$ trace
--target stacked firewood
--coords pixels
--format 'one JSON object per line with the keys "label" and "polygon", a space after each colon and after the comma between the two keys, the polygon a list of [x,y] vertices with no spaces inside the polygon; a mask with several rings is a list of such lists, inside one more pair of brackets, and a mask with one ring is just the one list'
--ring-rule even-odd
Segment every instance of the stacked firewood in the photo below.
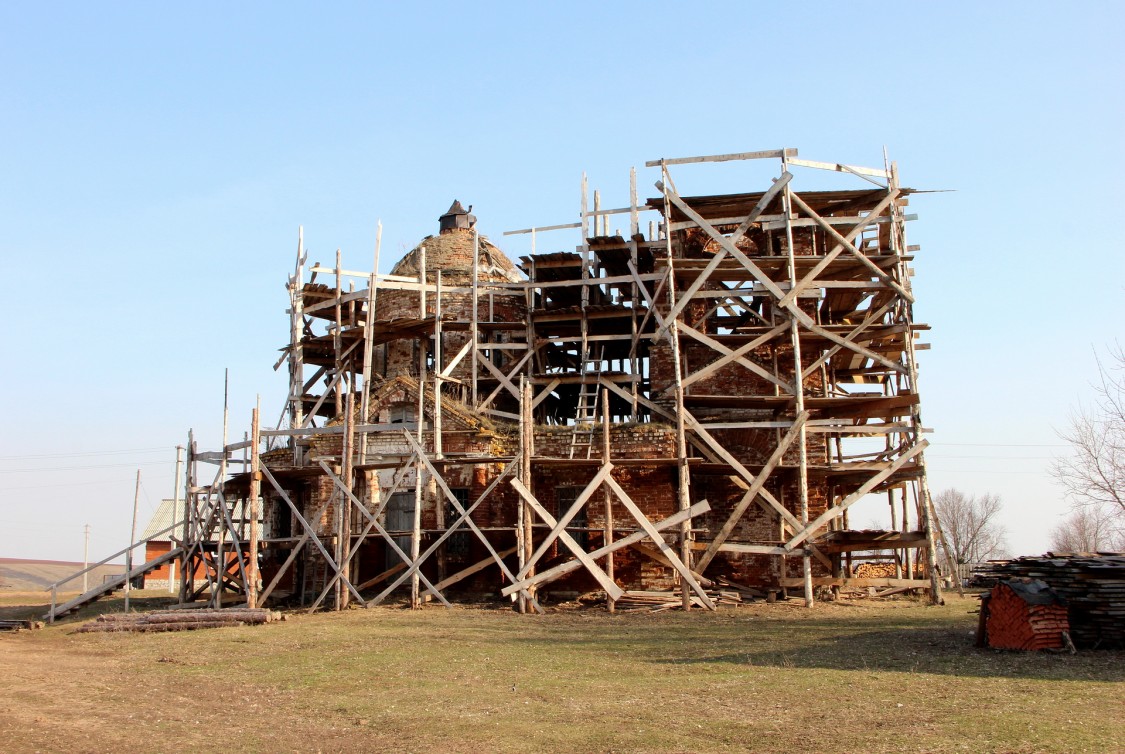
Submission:
{"label": "stacked firewood", "polygon": [[[1063,648],[1066,643],[1066,633],[1069,629],[1066,607],[1046,585],[1039,581],[1014,579],[999,584],[994,588],[982,608],[986,614],[986,626],[987,645],[992,648],[1034,651]],[[1027,589],[1041,587],[1029,595]]]}
{"label": "stacked firewood", "polygon": [[[854,566],[854,578],[895,578],[895,564],[891,562],[865,562]],[[915,578],[924,578],[924,566],[917,562],[914,566]],[[906,569],[902,569],[900,578],[910,578],[910,574]]]}
{"label": "stacked firewood", "polygon": [[282,613],[264,609],[232,608],[225,609],[170,610],[145,613],[111,614],[102,615],[80,627],[77,632],[166,632],[246,625],[258,625],[283,620]]}
{"label": "stacked firewood", "polygon": [[1071,637],[1078,648],[1125,648],[1125,554],[1063,553],[1050,553],[1039,557],[1028,556],[1006,561],[996,561],[989,564],[986,575],[998,578],[1027,577],[1043,581],[1067,602]]}

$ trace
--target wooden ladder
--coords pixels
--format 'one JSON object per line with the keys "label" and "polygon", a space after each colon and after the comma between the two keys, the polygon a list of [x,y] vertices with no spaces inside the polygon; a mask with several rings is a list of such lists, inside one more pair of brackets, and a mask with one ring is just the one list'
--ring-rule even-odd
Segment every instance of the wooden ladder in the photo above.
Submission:
{"label": "wooden ladder", "polygon": [[580,374],[582,378],[579,388],[574,427],[569,448],[570,458],[590,458],[593,441],[594,431],[598,421],[598,402],[599,384],[596,378],[601,369],[602,359],[602,347],[600,343],[593,346],[587,345],[582,355]]}

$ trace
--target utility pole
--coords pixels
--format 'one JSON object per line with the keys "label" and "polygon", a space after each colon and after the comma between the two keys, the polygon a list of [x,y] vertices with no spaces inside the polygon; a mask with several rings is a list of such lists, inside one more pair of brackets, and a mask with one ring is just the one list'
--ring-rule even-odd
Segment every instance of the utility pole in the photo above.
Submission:
{"label": "utility pole", "polygon": [[138,468],[136,479],[136,483],[133,510],[131,535],[130,536],[130,544],[126,552],[125,582],[124,597],[124,612],[129,613],[129,601],[131,585],[132,558],[133,548],[136,538],[137,517],[141,478],[141,472]]}
{"label": "utility pole", "polygon": [[[182,478],[183,460],[182,456],[183,446],[176,445],[176,459],[172,514],[171,516],[175,528],[176,517],[182,513],[180,501]],[[168,565],[169,570],[168,589],[169,593],[175,593],[176,567],[177,562],[174,558]],[[187,538],[186,534],[187,518],[185,513],[184,524],[184,534],[181,539],[180,546],[186,549]],[[170,548],[174,548],[177,531],[173,528],[169,534]]]}
{"label": "utility pole", "polygon": [[90,525],[86,524],[84,527],[84,539],[83,582],[82,590],[85,594],[88,590],[88,573],[86,570],[88,567],[88,551],[90,531]]}

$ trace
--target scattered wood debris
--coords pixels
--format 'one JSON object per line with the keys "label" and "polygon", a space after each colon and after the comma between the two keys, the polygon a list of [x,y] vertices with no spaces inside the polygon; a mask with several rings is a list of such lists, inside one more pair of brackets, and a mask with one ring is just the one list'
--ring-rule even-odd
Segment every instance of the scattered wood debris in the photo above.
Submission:
{"label": "scattered wood debris", "polygon": [[102,615],[80,627],[77,632],[164,632],[247,625],[257,625],[284,620],[284,616],[279,612],[262,609],[234,608],[184,611],[174,610],[132,614],[112,614]]}
{"label": "scattered wood debris", "polygon": [[[682,608],[682,594],[678,591],[641,591],[625,591],[622,597],[618,598],[615,603],[616,610],[623,612],[637,612],[642,611],[659,612]],[[743,603],[742,593],[736,588],[728,589],[706,590],[708,598],[716,605],[737,605]],[[698,596],[693,594],[691,598],[691,606],[703,609],[704,604]]]}
{"label": "scattered wood debris", "polygon": [[8,631],[17,632],[23,630],[34,630],[41,629],[44,624],[40,621],[28,619],[6,619],[0,621],[0,631]]}

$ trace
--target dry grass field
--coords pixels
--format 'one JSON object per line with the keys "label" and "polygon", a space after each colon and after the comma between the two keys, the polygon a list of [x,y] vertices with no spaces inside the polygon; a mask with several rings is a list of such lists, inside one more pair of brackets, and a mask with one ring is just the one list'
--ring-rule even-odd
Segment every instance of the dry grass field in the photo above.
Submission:
{"label": "dry grass field", "polygon": [[[294,615],[288,621],[264,626],[162,634],[75,634],[80,619],[121,609],[120,600],[102,602],[79,617],[40,631],[0,635],[0,740],[5,751],[250,751],[527,752],[1125,752],[1125,652],[1091,652],[1069,655],[1003,653],[972,648],[976,600],[952,598],[939,609],[914,602],[844,601],[807,610],[795,604],[749,605],[718,612],[610,615],[600,611],[562,608],[545,617],[520,616],[502,609],[445,608],[354,610],[338,614]],[[33,614],[43,608],[28,596],[5,595],[0,617]],[[155,607],[167,600],[139,593],[141,607]]]}
{"label": "dry grass field", "polygon": [[[0,558],[0,595],[31,590],[43,590],[48,588],[50,584],[69,576],[82,569],[82,563],[59,561],[30,560],[7,558]],[[88,574],[88,582],[91,587],[102,582],[105,578],[122,574],[124,570],[124,565],[107,565],[97,567]],[[80,577],[64,585],[65,588],[78,589],[83,585]]]}

